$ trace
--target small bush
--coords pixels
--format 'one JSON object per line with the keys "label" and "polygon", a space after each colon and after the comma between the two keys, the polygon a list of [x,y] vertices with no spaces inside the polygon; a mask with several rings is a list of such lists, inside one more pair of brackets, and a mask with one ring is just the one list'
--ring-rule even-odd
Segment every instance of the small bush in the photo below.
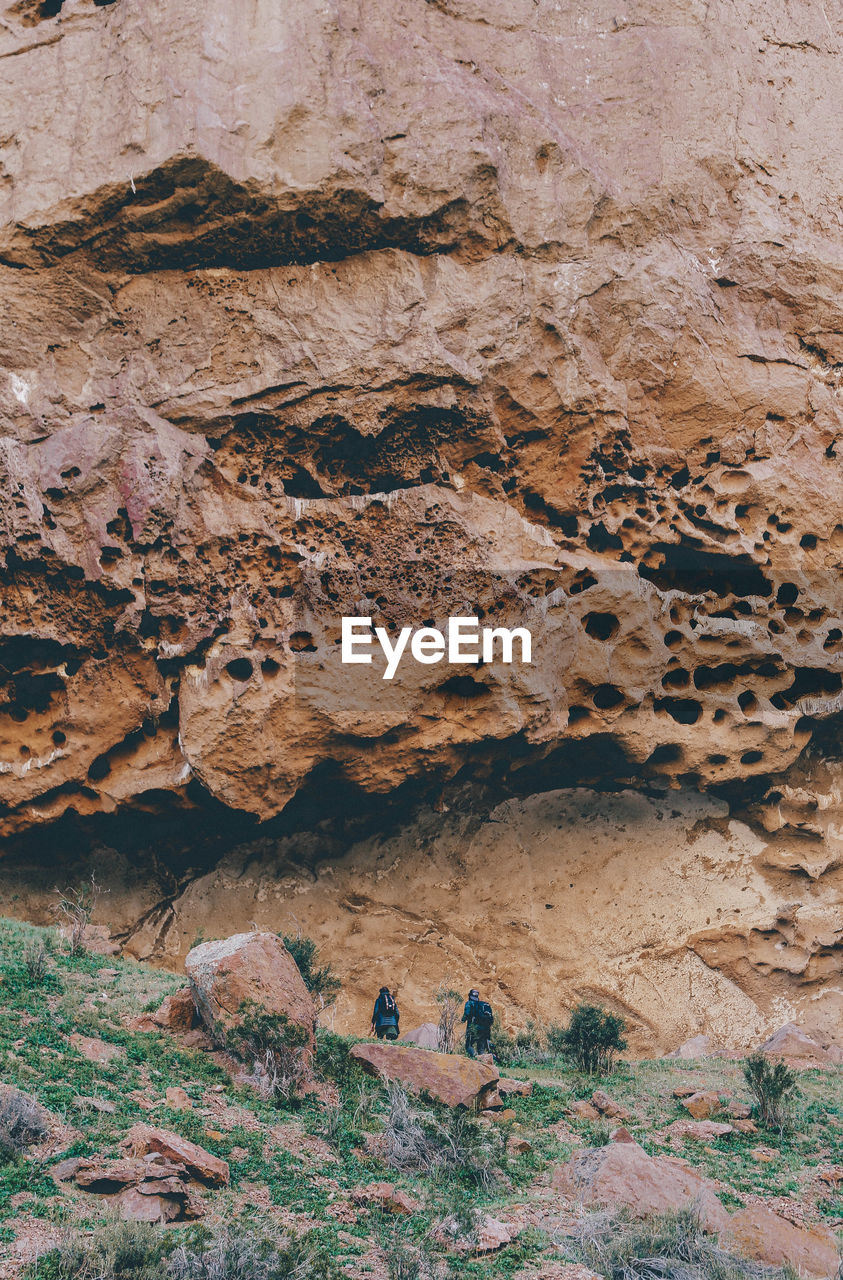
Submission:
{"label": "small bush", "polygon": [[292,1022],[286,1015],[270,1013],[254,1001],[249,1000],[241,1003],[238,1009],[238,1026],[225,1035],[225,1046],[245,1059],[252,1061],[255,1086],[262,1097],[281,1106],[290,1106],[296,1101],[299,1091],[309,1074],[308,1035],[305,1029]]}
{"label": "small bush", "polygon": [[438,1040],[437,1047],[439,1052],[448,1053],[454,1053],[456,1046],[456,1029],[462,1003],[461,995],[448,982],[441,982],[434,994],[434,998],[439,1009],[438,1032]]}
{"label": "small bush", "polygon": [[30,1146],[44,1137],[49,1132],[49,1122],[44,1109],[30,1096],[11,1087],[0,1099],[0,1163],[6,1163],[21,1154]]}
{"label": "small bush", "polygon": [[36,987],[43,986],[50,972],[49,952],[42,938],[37,938],[28,944],[23,953],[23,961],[30,983]]}
{"label": "small bush", "polygon": [[722,1248],[702,1230],[698,1218],[691,1209],[640,1220],[609,1212],[592,1214],[578,1220],[572,1229],[573,1247],[579,1260],[609,1280],[754,1280],[793,1280],[794,1273],[739,1258]]}
{"label": "small bush", "polygon": [[503,1139],[498,1129],[485,1129],[466,1111],[458,1109],[448,1110],[440,1120],[432,1111],[422,1110],[413,1103],[404,1089],[393,1083],[388,1089],[389,1111],[384,1131],[387,1163],[396,1170],[408,1172],[421,1172],[433,1177],[445,1176],[462,1178],[468,1184],[488,1192],[500,1179],[504,1157]]}
{"label": "small bush", "polygon": [[317,945],[312,939],[301,934],[293,936],[283,935],[282,941],[295,962],[298,968],[306,987],[320,1008],[327,1008],[334,1004],[342,987],[342,983],[329,964],[319,965],[319,953]]}
{"label": "small bush", "polygon": [[101,890],[93,874],[88,883],[56,892],[55,915],[61,925],[68,944],[71,955],[78,955],[84,948],[84,940],[87,927],[90,922],[96,904],[101,894]]}
{"label": "small bush", "polygon": [[349,1048],[354,1041],[323,1028],[317,1028],[315,1063],[317,1073],[324,1079],[333,1081],[342,1092],[357,1087],[365,1076],[362,1069],[349,1053]]}
{"label": "small bush", "polygon": [[342,1274],[324,1248],[295,1237],[265,1236],[245,1225],[241,1228],[225,1228],[202,1246],[179,1246],[172,1255],[165,1273],[167,1280],[340,1280]]}
{"label": "small bush", "polygon": [[31,1280],[123,1280],[161,1280],[167,1273],[163,1266],[167,1245],[164,1236],[150,1224],[110,1220],[94,1228],[92,1235],[84,1237],[68,1234],[59,1245],[42,1255],[27,1273]]}
{"label": "small bush", "polygon": [[766,1126],[783,1130],[791,1126],[793,1107],[798,1089],[796,1074],[782,1062],[772,1064],[763,1054],[755,1053],[748,1057],[744,1066],[744,1076],[755,1101],[760,1120]]}
{"label": "small bush", "polygon": [[563,1046],[564,1053],[572,1059],[580,1070],[589,1074],[609,1073],[613,1070],[617,1053],[626,1048],[627,1043],[623,1035],[625,1023],[623,1018],[590,1004],[580,1003],[574,1008],[568,1027],[558,1033],[557,1041]]}
{"label": "small bush", "polygon": [[430,1252],[424,1244],[414,1244],[403,1239],[396,1234],[383,1242],[389,1280],[432,1280],[436,1273]]}

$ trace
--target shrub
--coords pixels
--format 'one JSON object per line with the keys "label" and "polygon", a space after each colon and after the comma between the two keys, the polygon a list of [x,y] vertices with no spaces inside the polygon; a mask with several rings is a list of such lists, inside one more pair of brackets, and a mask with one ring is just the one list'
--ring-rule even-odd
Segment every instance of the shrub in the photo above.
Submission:
{"label": "shrub", "polygon": [[33,986],[42,986],[50,973],[49,958],[49,952],[42,938],[37,938],[28,944],[23,953],[23,961],[29,980]]}
{"label": "shrub", "polygon": [[396,1234],[382,1242],[387,1266],[387,1270],[390,1280],[432,1280],[436,1273],[430,1252],[424,1244],[417,1245],[402,1239]]}
{"label": "shrub", "polygon": [[45,1111],[32,1097],[16,1089],[10,1088],[0,1098],[0,1163],[5,1163],[23,1153],[29,1146],[43,1138],[49,1132],[49,1122]]}
{"label": "shrub", "polygon": [[590,1214],[578,1220],[572,1228],[573,1247],[578,1259],[609,1280],[694,1280],[788,1280],[794,1273],[739,1258],[722,1248],[702,1230],[698,1218],[691,1209],[632,1221],[628,1216],[609,1212]]}
{"label": "shrub", "polygon": [[579,1003],[573,1010],[568,1027],[559,1033],[558,1041],[563,1047],[563,1052],[572,1059],[580,1070],[589,1074],[608,1073],[614,1069],[616,1054],[626,1048],[627,1043],[623,1035],[625,1024],[623,1018],[588,1003]]}
{"label": "shrub", "polygon": [[439,1008],[438,1037],[437,1047],[440,1052],[453,1053],[456,1046],[456,1028],[462,1000],[460,994],[446,982],[441,982],[434,995],[435,1000]]}
{"label": "shrub", "polygon": [[54,908],[54,913],[62,926],[72,956],[82,952],[86,930],[101,892],[93,873],[89,882],[78,886],[60,891],[56,889],[57,899]]}
{"label": "shrub", "polygon": [[26,1274],[34,1280],[84,1280],[88,1277],[102,1277],[108,1280],[162,1280],[163,1262],[167,1246],[165,1239],[151,1224],[109,1220],[95,1227],[91,1235],[84,1237],[69,1234],[55,1247],[40,1257]]}
{"label": "shrub", "polygon": [[282,935],[282,941],[294,960],[308,990],[320,1007],[324,1009],[334,1004],[342,986],[340,979],[334,972],[330,964],[319,965],[319,953],[317,945],[314,940],[299,933],[294,936]]}
{"label": "shrub", "polygon": [[225,1035],[225,1046],[245,1059],[253,1061],[254,1083],[263,1099],[287,1107],[296,1100],[301,1086],[308,1077],[309,1057],[307,1049],[309,1038],[306,1030],[293,1022],[283,1013],[270,1013],[254,1001],[246,1000],[238,1008],[238,1026]]}
{"label": "shrub", "polygon": [[332,1080],[342,1092],[359,1085],[365,1075],[356,1060],[349,1056],[349,1048],[354,1041],[323,1028],[317,1028],[316,1041],[315,1068],[323,1079]]}
{"label": "shrub", "polygon": [[203,1245],[195,1246],[181,1245],[173,1253],[165,1273],[167,1280],[340,1280],[342,1274],[324,1248],[295,1237],[262,1235],[245,1224],[241,1227],[224,1228]]}
{"label": "shrub", "polygon": [[404,1089],[393,1083],[388,1088],[389,1111],[384,1130],[387,1163],[398,1171],[421,1172],[433,1177],[459,1177],[471,1185],[488,1191],[500,1180],[502,1162],[504,1158],[503,1140],[498,1129],[484,1129],[468,1112],[458,1109],[448,1110],[440,1120],[432,1111],[422,1110],[413,1103]]}
{"label": "shrub", "polygon": [[755,1053],[748,1057],[744,1066],[744,1076],[755,1101],[760,1120],[765,1126],[787,1129],[792,1123],[792,1111],[798,1089],[796,1074],[782,1062],[772,1064],[763,1054]]}

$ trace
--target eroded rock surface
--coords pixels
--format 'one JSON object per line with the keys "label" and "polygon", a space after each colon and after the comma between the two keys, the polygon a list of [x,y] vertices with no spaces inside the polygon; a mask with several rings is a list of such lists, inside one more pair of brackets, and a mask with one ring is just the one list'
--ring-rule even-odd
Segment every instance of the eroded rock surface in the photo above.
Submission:
{"label": "eroded rock surface", "polygon": [[[553,0],[332,0],[327,4],[166,0],[6,0],[0,32],[5,130],[0,153],[0,594],[0,834],[7,839],[7,910],[16,870],[48,849],[113,848],[121,861],[108,922],[146,954],[184,955],[173,906],[197,891],[196,869],[250,840],[251,820],[299,822],[323,851],[347,856],[355,840],[317,825],[409,790],[430,805],[454,806],[448,786],[476,783],[500,796],[584,785],[657,793],[656,807],[688,813],[679,795],[714,795],[672,854],[651,839],[621,853],[628,874],[662,885],[660,904],[642,921],[616,904],[638,890],[607,883],[589,903],[585,959],[566,943],[589,873],[578,838],[551,846],[551,827],[505,813],[506,856],[527,862],[527,882],[502,865],[495,881],[504,927],[559,967],[567,994],[607,987],[624,1009],[678,1041],[694,1031],[686,997],[718,998],[746,1038],[808,1003],[821,1026],[839,1026],[843,876],[843,701],[840,222],[843,142],[832,126],[843,87],[843,17],[828,4],[649,0],[634,11]],[[534,631],[533,665],[405,666],[387,683],[378,667],[343,667],[337,642],[344,613],[391,627],[465,614]],[[381,963],[401,965],[409,931],[437,930],[470,980],[487,944],[460,916],[478,890],[439,891],[417,846],[383,885]],[[337,868],[346,896],[311,878],[312,850],[282,882],[318,910],[366,915],[372,850]],[[160,819],[189,821],[194,846],[169,864],[157,846]],[[354,990],[370,944],[331,956]],[[252,875],[237,871],[238,915],[252,909]],[[393,901],[409,882],[427,886],[411,908]],[[463,847],[438,859],[461,884]],[[609,903],[616,941],[593,942]],[[504,998],[523,1009],[535,999],[514,982]],[[292,850],[261,850],[264,867]]]}

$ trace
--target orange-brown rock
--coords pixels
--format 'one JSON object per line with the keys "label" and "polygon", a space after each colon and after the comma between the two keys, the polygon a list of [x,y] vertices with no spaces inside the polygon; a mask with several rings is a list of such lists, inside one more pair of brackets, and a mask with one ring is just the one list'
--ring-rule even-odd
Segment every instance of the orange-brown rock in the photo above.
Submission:
{"label": "orange-brown rock", "polygon": [[387,1213],[398,1215],[409,1215],[422,1210],[422,1203],[402,1189],[388,1182],[377,1182],[355,1189],[352,1193],[352,1199],[355,1203],[377,1207]]}
{"label": "orange-brown rock", "polygon": [[498,1077],[497,1068],[460,1055],[445,1054],[396,1044],[362,1042],[352,1046],[349,1055],[366,1070],[384,1080],[396,1081],[416,1093],[425,1093],[449,1106],[482,1109],[489,1095],[494,1092]]}
{"label": "orange-brown rock", "polygon": [[696,1206],[703,1226],[707,1231],[722,1231],[730,1218],[708,1181],[688,1166],[667,1157],[651,1157],[637,1144],[624,1142],[579,1152],[566,1164],[555,1168],[552,1181],[554,1186],[589,1207],[604,1206],[627,1209],[636,1217]]}
{"label": "orange-brown rock", "polygon": [[682,1100],[682,1105],[695,1120],[706,1120],[723,1109],[719,1094],[711,1091],[699,1091]]}
{"label": "orange-brown rock", "polygon": [[241,1025],[242,1009],[251,1007],[263,1014],[282,1016],[305,1034],[308,1043],[312,1046],[315,1013],[312,999],[292,958],[280,938],[272,933],[253,932],[234,935],[224,940],[203,943],[192,949],[185,960],[185,969],[190,979],[195,1004],[212,1035],[223,1041]]}
{"label": "orange-brown rock", "polygon": [[617,1103],[605,1090],[597,1090],[592,1094],[591,1103],[604,1117],[622,1120],[629,1119],[631,1115],[630,1111],[621,1104]]}
{"label": "orange-brown rock", "polygon": [[174,1162],[182,1164],[193,1177],[210,1186],[227,1186],[230,1181],[230,1172],[227,1162],[213,1155],[200,1146],[172,1132],[138,1123],[129,1130],[121,1145],[131,1155],[137,1157],[156,1154]]}
{"label": "orange-brown rock", "polygon": [[[1,25],[3,144],[0,159],[0,835],[6,860],[0,908],[45,919],[58,861],[62,884],[99,848],[113,884],[94,921],[139,954],[179,966],[197,930],[271,929],[290,914],[333,941],[346,990],[337,1026],[365,1027],[372,962],[405,980],[414,1023],[430,1017],[430,993],[447,972],[466,985],[489,973],[495,1007],[512,1022],[545,1012],[533,975],[542,970],[563,1014],[584,989],[629,1014],[633,1050],[664,1051],[699,1033],[744,1046],[764,1038],[784,1003],[840,1038],[843,626],[840,613],[843,308],[837,219],[843,152],[833,121],[843,89],[838,5],[654,0],[629,9],[564,0],[371,0],[361,23],[359,1],[254,0],[247,22],[230,0],[8,0]],[[362,613],[388,629],[465,613],[534,632],[532,664],[403,665],[395,680],[340,662],[340,617]],[[146,848],[134,836],[148,812],[156,823]],[[420,926],[408,942],[407,902]]]}
{"label": "orange-brown rock", "polygon": [[843,1052],[836,1046],[826,1048],[807,1032],[793,1023],[788,1023],[780,1028],[761,1045],[758,1051],[766,1056],[809,1065],[823,1065],[843,1062]]}
{"label": "orange-brown rock", "polygon": [[799,1227],[762,1206],[751,1206],[733,1214],[724,1236],[734,1249],[748,1258],[774,1266],[790,1265],[800,1276],[815,1277],[819,1280],[834,1280],[838,1273],[840,1259],[835,1234],[827,1227]]}
{"label": "orange-brown rock", "polygon": [[90,1061],[99,1065],[108,1065],[116,1059],[124,1056],[125,1052],[122,1046],[103,1040],[97,1037],[90,1037],[74,1032],[69,1037],[69,1042],[77,1052]]}

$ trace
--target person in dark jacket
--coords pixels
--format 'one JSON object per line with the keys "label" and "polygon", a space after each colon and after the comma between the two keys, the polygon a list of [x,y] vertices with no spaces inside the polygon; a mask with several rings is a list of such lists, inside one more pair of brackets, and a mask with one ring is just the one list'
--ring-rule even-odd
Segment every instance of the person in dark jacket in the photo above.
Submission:
{"label": "person in dark jacket", "polygon": [[394,1040],[398,1038],[400,1013],[397,1004],[388,987],[383,986],[374,1005],[370,1034],[377,1035],[378,1039]]}
{"label": "person in dark jacket", "polygon": [[490,1004],[481,999],[478,989],[472,989],[465,1004],[462,1022],[466,1023],[465,1046],[467,1055],[473,1058],[478,1054],[492,1053],[490,1037],[494,1016]]}

